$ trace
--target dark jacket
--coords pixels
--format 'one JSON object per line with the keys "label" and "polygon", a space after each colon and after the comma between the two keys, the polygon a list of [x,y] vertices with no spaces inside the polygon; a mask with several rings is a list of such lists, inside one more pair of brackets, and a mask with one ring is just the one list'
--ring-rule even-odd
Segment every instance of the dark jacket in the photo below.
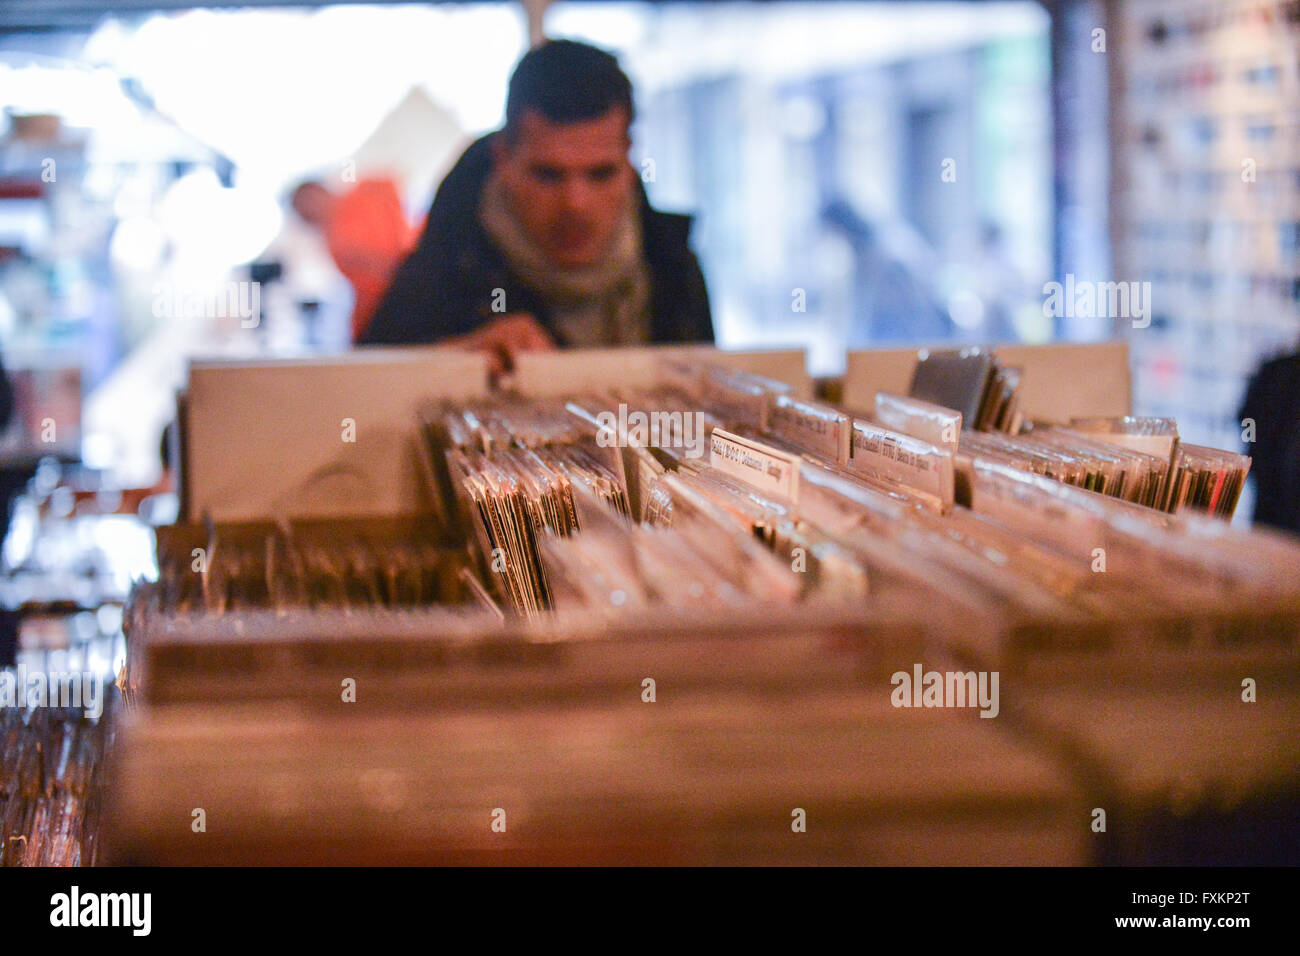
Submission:
{"label": "dark jacket", "polygon": [[[503,257],[482,228],[477,214],[481,189],[491,169],[491,133],[472,143],[440,185],[418,245],[401,265],[358,345],[427,343],[472,331],[496,315],[492,310],[494,290],[504,289],[506,313],[530,312],[561,346],[566,345],[541,298],[510,273]],[[643,245],[651,276],[651,341],[657,343],[684,342],[714,342],[713,329],[705,282],[698,262],[688,243],[691,217],[654,211],[638,179],[642,213]]]}
{"label": "dark jacket", "polygon": [[[7,430],[14,412],[15,400],[15,395],[13,386],[4,367],[2,359],[0,359],[0,435]],[[4,536],[0,536],[1,542]]]}
{"label": "dark jacket", "polygon": [[1256,484],[1254,522],[1300,533],[1300,353],[1265,361],[1250,382],[1239,414],[1242,420],[1253,419],[1255,442],[1246,446],[1246,453],[1252,456],[1251,474]]}

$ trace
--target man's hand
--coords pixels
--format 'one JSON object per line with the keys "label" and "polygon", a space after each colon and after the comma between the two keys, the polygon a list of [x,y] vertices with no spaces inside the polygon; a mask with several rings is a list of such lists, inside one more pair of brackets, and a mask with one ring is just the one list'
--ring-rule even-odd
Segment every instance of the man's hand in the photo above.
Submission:
{"label": "man's hand", "polygon": [[512,313],[498,317],[473,332],[447,340],[446,344],[463,349],[487,352],[489,360],[489,374],[493,381],[506,372],[513,371],[515,355],[527,351],[551,351],[557,348],[550,336],[530,313]]}

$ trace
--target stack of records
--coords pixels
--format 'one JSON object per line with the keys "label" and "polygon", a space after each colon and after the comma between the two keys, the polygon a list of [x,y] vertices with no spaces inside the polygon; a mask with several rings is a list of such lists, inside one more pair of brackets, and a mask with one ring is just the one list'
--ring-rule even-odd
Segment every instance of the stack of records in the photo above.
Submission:
{"label": "stack of records", "polygon": [[[92,718],[76,708],[45,706],[24,707],[0,706],[0,866],[66,866],[93,865],[98,861],[102,795],[96,781],[111,748],[114,731],[109,708]],[[115,698],[107,694],[104,703],[111,707]]]}
{"label": "stack of records", "polygon": [[248,609],[418,607],[432,603],[453,604],[467,600],[462,572],[468,563],[461,552],[439,543],[440,529],[427,519],[351,519],[218,523],[166,527],[158,530],[159,580],[135,592],[135,603],[146,600],[180,613],[222,614]]}
{"label": "stack of records", "polygon": [[959,450],[964,459],[994,461],[1106,495],[1165,510],[1169,493],[1169,460],[1096,440],[1089,435],[1056,428],[1037,428],[1025,435],[1013,436],[966,432],[962,437]]}
{"label": "stack of records", "polygon": [[[518,394],[424,409],[424,471],[439,520],[394,539],[416,556],[422,534],[440,563],[420,608],[398,603],[361,555],[308,574],[303,531],[245,540],[220,526],[160,547],[161,582],[140,588],[129,619],[146,705],[121,775],[117,862],[238,861],[269,851],[282,862],[1125,862],[1140,856],[1130,823],[1213,807],[1222,778],[1240,805],[1277,798],[1293,813],[1297,779],[1290,720],[1300,699],[1293,676],[1300,658],[1300,543],[1281,535],[1243,531],[1170,502],[1204,501],[1222,515],[1236,463],[1177,447],[1169,423],[1118,420],[1036,428],[1024,435],[962,430],[962,420],[979,423],[988,385],[963,408],[917,399],[877,402],[881,422],[802,398],[757,375],[672,363],[657,386],[539,400]],[[1154,740],[1160,723],[1141,702],[1144,687],[1157,685],[1172,717],[1231,709],[1241,767],[1220,775],[1221,747],[1176,727],[1188,779],[1161,757],[1141,780],[1142,748],[1117,739],[1131,705]],[[1268,679],[1277,703],[1248,710],[1236,703],[1243,675]],[[962,689],[961,703],[926,704],[921,688],[931,670]],[[191,840],[187,814],[199,801],[228,828]],[[188,545],[215,549],[217,572],[205,589]],[[1095,837],[1087,813],[1113,807],[1116,839]],[[789,838],[800,811],[826,828],[816,839]],[[1161,858],[1176,863],[1200,851],[1190,845]]]}
{"label": "stack of records", "polygon": [[1023,418],[1017,398],[1022,372],[1019,368],[1000,365],[991,350],[979,346],[959,349],[939,350],[924,350],[920,353],[909,392],[911,397],[960,412],[970,428],[982,431],[1018,432]]}
{"label": "stack of records", "polygon": [[1016,436],[964,433],[960,445],[963,458],[995,461],[1104,494],[1168,512],[1203,511],[1220,518],[1232,517],[1250,467],[1249,456],[1181,443],[1173,419],[1130,418],[1078,420],[1067,426],[1036,426],[1029,432]]}
{"label": "stack of records", "polygon": [[1175,463],[1169,505],[1169,511],[1177,512],[1187,509],[1203,511],[1216,516],[1227,518],[1233,515],[1250,467],[1251,459],[1246,455],[1185,443],[1180,445]]}

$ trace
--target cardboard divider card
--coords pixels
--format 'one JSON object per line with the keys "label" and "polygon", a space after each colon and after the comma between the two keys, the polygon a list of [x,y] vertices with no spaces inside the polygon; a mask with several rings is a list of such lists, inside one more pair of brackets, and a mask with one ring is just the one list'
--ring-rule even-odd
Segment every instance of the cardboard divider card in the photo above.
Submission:
{"label": "cardboard divider card", "polygon": [[882,391],[876,393],[874,416],[882,425],[956,453],[962,430],[963,420],[961,412],[918,399]]}
{"label": "cardboard divider card", "polygon": [[800,462],[798,457],[753,440],[719,429],[714,429],[710,442],[710,465],[717,470],[793,503],[798,501]]}
{"label": "cardboard divider card", "polygon": [[639,348],[601,348],[522,353],[517,360],[512,386],[521,393],[536,397],[566,395],[611,387],[648,388],[665,382],[662,362],[705,363],[749,373],[781,384],[797,396],[812,399],[813,390],[803,349],[769,349],[730,351],[703,345],[659,345]]}
{"label": "cardboard divider card", "polygon": [[317,517],[417,513],[427,510],[426,481],[417,462],[421,444],[419,411],[428,400],[442,397],[465,399],[487,395],[486,358],[480,354],[440,348],[364,349],[337,357],[291,360],[191,361],[186,407],[184,496],[190,521],[208,513],[217,521],[255,520],[270,515]]}
{"label": "cardboard divider card", "polygon": [[777,395],[770,411],[769,429],[773,434],[841,466],[848,462],[851,442],[851,419],[845,414],[828,406],[802,401],[787,395]]}
{"label": "cardboard divider card", "polygon": [[[1090,343],[1039,345],[996,345],[991,349],[998,362],[1025,370],[1017,392],[1019,408],[1025,419],[1065,423],[1076,417],[1128,416],[1131,408],[1131,381],[1129,367],[1129,346],[1125,340]],[[918,347],[854,350],[847,354],[842,401],[848,407],[870,413],[875,394],[880,391],[907,395],[918,363]]]}
{"label": "cardboard divider card", "polygon": [[935,497],[946,512],[954,504],[954,470],[952,453],[934,445],[856,418],[853,423],[852,451],[848,465],[849,470],[884,478]]}
{"label": "cardboard divider card", "polygon": [[733,408],[746,419],[748,424],[761,430],[768,430],[773,403],[778,395],[792,393],[790,387],[759,376],[723,367],[710,367],[706,369],[702,389],[703,396]]}

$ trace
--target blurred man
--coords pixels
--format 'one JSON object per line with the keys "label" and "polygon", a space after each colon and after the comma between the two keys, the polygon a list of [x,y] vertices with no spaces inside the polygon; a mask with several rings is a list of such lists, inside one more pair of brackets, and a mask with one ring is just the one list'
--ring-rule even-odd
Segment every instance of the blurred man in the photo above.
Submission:
{"label": "blurred man", "polygon": [[384,178],[369,178],[360,181],[339,195],[317,181],[304,182],[292,192],[291,205],[300,217],[324,236],[328,250],[337,267],[353,287],[354,299],[351,327],[351,341],[356,342],[367,327],[399,265],[415,244],[416,232],[406,219],[395,182]]}
{"label": "blurred man", "polygon": [[[8,531],[13,503],[31,474],[3,468],[0,473],[0,546],[1,550]],[[0,668],[12,666],[15,660],[21,626],[21,613],[0,605]],[[7,430],[15,410],[15,394],[13,386],[0,359],[0,436]]]}
{"label": "blurred man", "polygon": [[517,66],[509,85],[505,128],[473,143],[441,184],[417,247],[402,265],[361,340],[361,344],[442,342],[489,352],[494,374],[510,368],[517,352],[536,349],[671,342],[713,342],[713,329],[704,278],[688,242],[690,217],[654,211],[628,158],[633,107],[631,84],[611,55],[576,41],[550,41],[528,53]]}
{"label": "blurred man", "polygon": [[1300,353],[1291,353],[1264,362],[1249,382],[1239,413],[1244,429],[1251,423],[1254,441],[1244,449],[1252,458],[1251,476],[1255,482],[1256,496],[1253,518],[1255,522],[1300,534]]}

